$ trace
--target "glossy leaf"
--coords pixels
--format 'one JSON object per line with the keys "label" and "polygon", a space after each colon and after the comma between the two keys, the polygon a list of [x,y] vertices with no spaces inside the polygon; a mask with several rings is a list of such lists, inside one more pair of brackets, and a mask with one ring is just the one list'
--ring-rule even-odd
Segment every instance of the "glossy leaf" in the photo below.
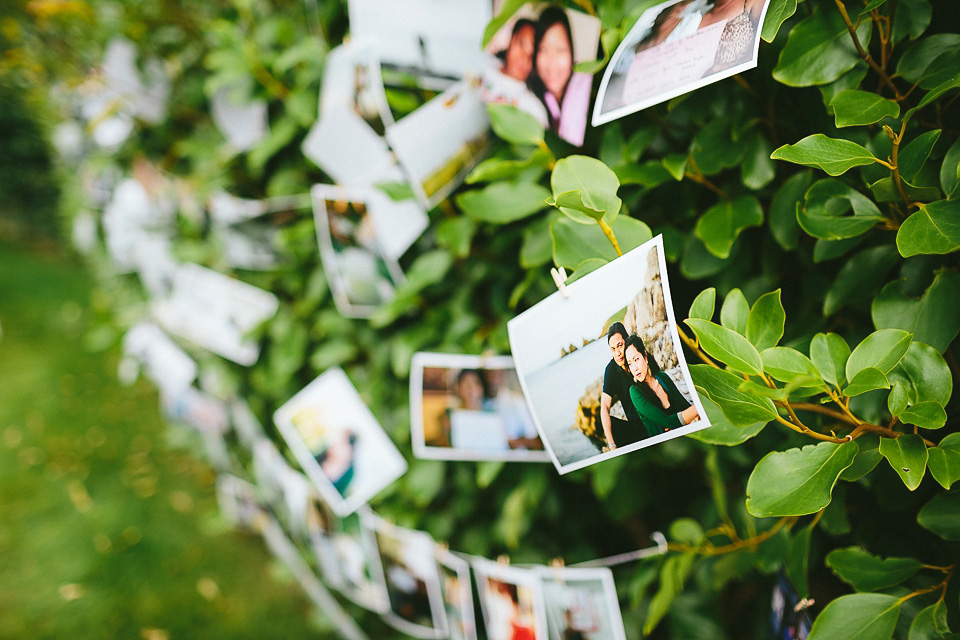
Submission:
{"label": "glossy leaf", "polygon": [[901,148],[898,158],[898,164],[901,175],[904,179],[910,182],[914,181],[928,158],[941,133],[939,129],[925,132]]}
{"label": "glossy leaf", "polygon": [[868,434],[860,437],[855,440],[859,448],[858,452],[854,459],[853,463],[841,474],[840,478],[845,481],[852,482],[856,481],[868,474],[873,470],[883,457],[880,453],[879,448],[879,437],[873,434]]}
{"label": "glossy leaf", "polygon": [[947,416],[943,406],[935,402],[929,401],[925,401],[913,405],[898,414],[898,417],[901,422],[918,426],[925,429],[938,429],[944,426],[946,422]]}
{"label": "glossy leaf", "polygon": [[487,110],[493,131],[502,139],[516,145],[526,145],[537,146],[543,144],[544,128],[534,116],[512,105],[497,103],[487,104]]}
{"label": "glossy leaf", "polygon": [[899,364],[890,372],[888,377],[891,383],[898,382],[903,385],[907,392],[910,404],[916,404],[927,401],[931,401],[945,407],[953,391],[952,378],[949,367],[941,354],[934,348],[918,342],[913,342]]}
{"label": "glossy leaf", "polygon": [[906,50],[897,63],[897,73],[910,83],[917,83],[922,78],[932,62],[943,53],[955,51],[960,44],[960,34],[950,33],[940,33],[927,36],[913,44]]}
{"label": "glossy leaf", "polygon": [[725,327],[734,331],[745,336],[750,307],[740,288],[734,288],[727,293],[720,311],[720,324]]}
{"label": "glossy leaf", "polygon": [[879,389],[885,389],[890,387],[890,383],[884,373],[877,369],[872,367],[867,367],[857,372],[850,381],[849,385],[842,390],[844,396],[851,397]]}
{"label": "glossy leaf", "polygon": [[554,211],[539,217],[525,226],[519,258],[520,265],[527,270],[544,265],[551,260],[553,253],[553,241],[550,231],[551,224],[560,216],[559,212]]}
{"label": "glossy leaf", "polygon": [[806,232],[815,237],[832,240],[854,237],[867,231],[884,218],[877,206],[867,197],[838,180],[829,179],[815,182],[805,194],[804,205],[797,213],[797,219],[800,225]]}
{"label": "glossy leaf", "polygon": [[947,493],[939,493],[922,508],[917,517],[917,523],[944,539],[954,541],[960,541],[960,491],[955,490]]}
{"label": "glossy leaf", "polygon": [[839,388],[846,384],[845,366],[851,351],[845,340],[836,333],[816,333],[811,341],[810,352],[811,359],[824,379],[831,384]]}
{"label": "glossy leaf", "polygon": [[724,416],[736,427],[749,427],[758,422],[766,423],[778,416],[773,402],[768,399],[740,392],[738,388],[743,379],[733,373],[707,365],[691,365],[690,369],[695,385],[707,395],[722,411]]}
{"label": "glossy leaf", "polygon": [[896,251],[891,245],[879,245],[857,253],[845,263],[830,286],[824,299],[823,314],[828,317],[847,304],[871,297],[880,287],[889,272],[900,261]]}
{"label": "glossy leaf", "polygon": [[939,174],[941,187],[947,198],[954,198],[960,185],[960,137],[953,144],[944,156]]}
{"label": "glossy leaf", "polygon": [[734,425],[724,414],[719,405],[711,399],[710,395],[705,389],[697,388],[705,412],[710,421],[711,427],[688,434],[690,438],[709,444],[724,446],[734,446],[742,443],[757,435],[768,423],[767,419],[743,426]]}
{"label": "glossy leaf", "polygon": [[761,32],[761,37],[764,41],[769,43],[774,40],[782,24],[796,12],[797,4],[797,0],[772,0],[768,6]]}
{"label": "glossy leaf", "polygon": [[711,207],[700,217],[694,230],[695,234],[702,240],[709,251],[720,258],[727,258],[735,240],[744,229],[763,224],[763,212],[758,200],[751,196],[744,196],[732,201],[723,201]]}
{"label": "glossy leaf", "polygon": [[711,287],[700,292],[694,300],[690,307],[688,317],[699,318],[706,320],[712,320],[715,311],[716,289]]}
{"label": "glossy leaf", "polygon": [[885,374],[900,362],[910,345],[912,336],[909,332],[898,329],[883,329],[874,332],[866,337],[863,341],[854,348],[847,361],[845,372],[847,379],[852,380],[856,373],[868,367],[876,368]]}
{"label": "glossy leaf", "polygon": [[[941,199],[940,190],[935,187],[923,187],[914,185],[901,178],[899,187],[891,175],[871,184],[870,189],[876,202],[902,202],[905,193],[911,202],[926,202]],[[903,194],[899,189],[903,188]]]}
{"label": "glossy leaf", "polygon": [[735,370],[752,375],[758,375],[762,372],[763,366],[759,353],[755,347],[740,334],[732,330],[703,319],[689,318],[684,322],[692,328],[698,339],[702,348],[706,353]]}
{"label": "glossy leaf", "polygon": [[533,183],[501,182],[493,183],[483,188],[465,192],[457,196],[456,200],[459,207],[469,216],[475,220],[497,224],[505,224],[522,219],[548,207],[546,199],[550,197],[550,192],[543,186]]}
{"label": "glossy leaf", "polygon": [[918,560],[906,557],[892,557],[885,559],[872,555],[860,547],[847,547],[831,551],[826,557],[826,563],[837,576],[860,592],[869,592],[883,590],[901,583],[916,574],[924,566]]}
{"label": "glossy leaf", "polygon": [[771,154],[771,158],[820,169],[832,176],[840,175],[854,167],[872,164],[877,160],[867,149],[849,140],[832,138],[818,133],[809,136],[792,145],[783,145]]}
{"label": "glossy leaf", "polygon": [[941,599],[920,611],[914,618],[910,626],[908,640],[941,640],[950,634],[947,616],[947,609],[945,601]]}
{"label": "glossy leaf", "polygon": [[[603,220],[608,224],[613,224],[623,204],[617,194],[620,184],[615,173],[599,160],[587,156],[573,155],[557,161],[551,176],[551,187],[554,198],[565,192],[579,191],[582,204],[596,211],[604,211]],[[561,206],[560,211],[575,221],[587,224],[595,224],[595,220],[578,211]]]}
{"label": "glossy leaf", "polygon": [[846,90],[839,93],[831,100],[830,105],[833,109],[837,128],[852,126],[873,124],[887,117],[895,118],[899,116],[900,108],[898,103],[871,92],[859,90]]}
{"label": "glossy leaf", "polygon": [[903,223],[898,231],[896,240],[898,250],[905,257],[921,254],[946,254],[960,249],[960,202],[943,200],[920,206],[920,210],[914,213]]}
{"label": "glossy leaf", "polygon": [[880,438],[880,452],[888,461],[890,465],[899,476],[909,490],[913,492],[920,484],[926,471],[927,459],[927,450],[922,438],[918,435],[906,434],[896,438]]}
{"label": "glossy leaf", "polygon": [[518,160],[510,160],[499,158],[489,158],[484,160],[474,168],[464,181],[468,184],[473,184],[481,182],[489,182],[501,180],[513,180],[522,172],[535,168],[545,169],[553,159],[552,154],[541,149],[535,149],[526,159]]}
{"label": "glossy leaf", "polygon": [[[790,382],[800,376],[810,376],[820,381],[820,374],[816,366],[807,356],[796,350],[788,347],[770,347],[761,352],[765,371],[777,380],[784,382]],[[822,381],[810,384],[822,387]]]}
{"label": "glossy leaf", "polygon": [[760,190],[775,178],[775,163],[771,161],[772,146],[768,140],[758,132],[754,132],[747,140],[745,144],[745,153],[741,170],[741,181],[743,185],[753,190]]}
{"label": "glossy leaf", "polygon": [[954,482],[960,479],[960,433],[955,432],[944,437],[937,446],[928,449],[928,466],[933,477],[940,485],[949,490]]}
{"label": "glossy leaf", "polygon": [[899,617],[901,602],[896,596],[872,593],[862,593],[842,596],[829,602],[814,622],[808,640],[890,640]]}
{"label": "glossy leaf", "polygon": [[[797,87],[826,84],[835,80],[858,63],[860,58],[839,12],[831,5],[816,5],[813,13],[792,28],[785,46],[773,71],[773,78],[784,84]],[[862,20],[855,31],[864,47],[868,47],[872,28],[871,20]]]}
{"label": "glossy leaf", "polygon": [[577,191],[571,191],[558,194],[555,198],[551,196],[547,198],[547,204],[558,207],[562,210],[570,209],[583,214],[592,219],[598,221],[602,219],[605,213],[604,211],[599,211],[584,203],[581,192]]}
{"label": "glossy leaf", "polygon": [[755,467],[748,480],[746,505],[748,512],[756,517],[772,517],[813,514],[829,504],[832,490],[841,472],[851,464],[858,450],[854,442],[839,443],[821,442],[795,449],[767,454]]}
{"label": "glossy leaf", "polygon": [[760,351],[777,345],[783,335],[785,322],[785,313],[781,301],[781,293],[778,288],[775,292],[769,292],[759,297],[751,308],[746,323],[746,337]]}
{"label": "glossy leaf", "polygon": [[783,248],[788,250],[796,248],[800,229],[797,219],[797,210],[803,199],[812,179],[812,171],[804,170],[792,176],[784,182],[774,195],[770,205],[769,223],[771,232],[779,245]]}

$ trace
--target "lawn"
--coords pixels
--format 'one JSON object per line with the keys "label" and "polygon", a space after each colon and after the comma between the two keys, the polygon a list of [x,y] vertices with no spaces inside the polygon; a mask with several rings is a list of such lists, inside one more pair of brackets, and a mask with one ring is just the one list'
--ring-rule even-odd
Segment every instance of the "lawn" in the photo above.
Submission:
{"label": "lawn", "polygon": [[183,638],[303,638],[331,636],[301,591],[269,555],[260,538],[232,531],[217,513],[213,471],[191,451],[171,446],[171,433],[158,414],[156,391],[143,379],[129,388],[117,384],[118,349],[89,350],[91,280],[77,261],[52,250],[28,250],[0,240],[0,638],[140,638],[148,640]]}

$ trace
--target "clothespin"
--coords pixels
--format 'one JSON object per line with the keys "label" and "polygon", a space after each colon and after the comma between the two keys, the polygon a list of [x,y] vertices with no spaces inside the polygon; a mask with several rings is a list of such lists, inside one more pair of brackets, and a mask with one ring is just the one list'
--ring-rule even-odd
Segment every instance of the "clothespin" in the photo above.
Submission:
{"label": "clothespin", "polygon": [[816,602],[813,599],[803,598],[796,604],[794,608],[794,612],[799,612],[812,606]]}
{"label": "clothespin", "polygon": [[562,558],[558,557],[550,561],[549,566],[553,569],[554,579],[557,582],[565,582],[562,571],[565,566],[565,562]]}
{"label": "clothespin", "polygon": [[567,278],[567,275],[563,266],[558,268],[551,268],[551,275],[559,291],[564,298],[568,298],[569,296],[565,287],[565,282]]}
{"label": "clothespin", "polygon": [[510,565],[510,560],[508,555],[506,554],[502,554],[497,558],[496,562],[501,565],[506,566]]}

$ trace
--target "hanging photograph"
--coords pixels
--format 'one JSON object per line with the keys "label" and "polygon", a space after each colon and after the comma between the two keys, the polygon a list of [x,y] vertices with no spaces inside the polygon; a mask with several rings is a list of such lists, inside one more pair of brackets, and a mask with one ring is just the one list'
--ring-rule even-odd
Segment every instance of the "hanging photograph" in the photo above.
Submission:
{"label": "hanging photograph", "polygon": [[179,265],[174,274],[172,290],[169,296],[151,302],[151,312],[160,325],[172,333],[231,361],[246,366],[254,364],[259,356],[260,344],[249,336],[251,331],[276,314],[280,303],[274,294],[244,282],[199,265],[187,263]]}
{"label": "hanging photograph", "polygon": [[542,3],[524,4],[493,37],[486,50],[488,57],[482,76],[482,98],[485,103],[499,103],[512,105],[532,115],[545,127],[566,141],[578,147],[583,144],[590,103],[593,75],[575,70],[576,64],[597,59],[601,27],[599,19],[581,12]]}
{"label": "hanging photograph", "polygon": [[645,10],[616,50],[603,75],[593,111],[592,124],[596,126],[635,112],[752,68],[757,65],[761,28],[769,0],[670,0]]}
{"label": "hanging photograph", "polygon": [[122,384],[134,384],[142,368],[146,377],[157,386],[161,392],[170,395],[175,395],[191,385],[198,375],[198,364],[162,330],[151,322],[141,321],[130,328],[124,336],[122,343],[123,357],[118,368],[118,377]]}
{"label": "hanging photograph", "polygon": [[399,527],[369,511],[365,511],[361,516],[361,523],[375,536],[382,572],[378,577],[387,594],[390,606],[389,612],[384,616],[384,620],[405,634],[419,638],[447,638],[447,621],[441,591],[440,578],[435,557],[437,544],[428,533]]}
{"label": "hanging photograph", "polygon": [[355,513],[340,520],[324,508],[315,511],[311,534],[311,544],[325,582],[355,603],[377,613],[386,614],[389,610],[389,600],[381,582],[376,577],[381,571],[374,535],[362,526],[359,514]]}
{"label": "hanging photograph", "polygon": [[626,640],[619,602],[611,571],[606,568],[564,568],[542,567],[540,571],[549,631],[551,640],[589,639],[594,640]]}
{"label": "hanging photograph", "polygon": [[472,558],[471,563],[475,574],[486,633],[488,640],[548,640],[548,635],[541,582],[536,569],[515,567],[481,558]]}
{"label": "hanging photograph", "polygon": [[401,181],[403,176],[385,139],[374,130],[363,117],[351,108],[343,106],[334,106],[320,114],[302,142],[301,149],[304,155],[326,173],[334,183],[349,186],[370,186],[383,182]]}
{"label": "hanging photograph", "polygon": [[403,274],[395,258],[388,258],[380,241],[380,235],[373,210],[380,202],[374,190],[356,189],[327,185],[316,185],[311,189],[320,255],[336,305],[342,315],[355,318],[368,318],[377,307],[393,298],[397,285],[403,281]]}
{"label": "hanging photograph", "polygon": [[693,385],[678,337],[663,255],[662,236],[657,237],[565,287],[568,298],[557,292],[507,323],[511,349],[522,386],[539,431],[557,469],[561,474],[708,427],[709,423]]}
{"label": "hanging photograph", "polygon": [[377,135],[383,136],[388,125],[393,123],[393,117],[389,108],[382,80],[380,64],[375,51],[375,43],[354,39],[331,50],[326,56],[320,96],[320,115],[338,109],[346,108],[360,116]]}
{"label": "hanging photograph", "polygon": [[342,369],[334,368],[326,371],[279,408],[274,415],[274,422],[303,470],[335,513],[342,517],[355,511],[406,471],[406,461],[376,419]]}
{"label": "hanging photograph", "polygon": [[351,38],[373,42],[377,56],[383,66],[385,79],[400,82],[409,79],[424,88],[440,90],[467,74],[478,74],[482,66],[483,55],[481,46],[484,28],[492,17],[490,0],[462,0],[454,3],[444,0],[347,0],[348,17]]}
{"label": "hanging photograph", "polygon": [[217,478],[217,487],[216,492],[219,509],[229,523],[254,532],[261,533],[271,517],[260,496],[256,486],[245,480],[230,474],[220,474]]}
{"label": "hanging photograph", "polygon": [[229,426],[229,416],[227,404],[222,400],[193,386],[187,386],[171,393],[160,390],[161,407],[165,418],[172,423],[185,425],[199,435],[202,440],[208,462],[218,471],[233,471],[237,465],[227,446],[225,436]]}
{"label": "hanging photograph", "polygon": [[441,587],[446,614],[450,640],[477,640],[476,617],[473,599],[473,591],[469,563],[449,550],[438,546],[436,550],[436,555],[441,581]]}
{"label": "hanging photograph", "polygon": [[386,137],[400,164],[407,175],[414,193],[422,206],[429,211],[460,185],[472,168],[486,156],[490,145],[489,120],[476,81],[467,79],[454,85],[387,128]]}
{"label": "hanging photograph", "polygon": [[510,356],[486,356],[419,352],[414,355],[411,366],[410,383],[411,429],[414,454],[419,458],[463,460],[497,460],[539,462],[550,462],[550,457],[545,450],[524,397]]}

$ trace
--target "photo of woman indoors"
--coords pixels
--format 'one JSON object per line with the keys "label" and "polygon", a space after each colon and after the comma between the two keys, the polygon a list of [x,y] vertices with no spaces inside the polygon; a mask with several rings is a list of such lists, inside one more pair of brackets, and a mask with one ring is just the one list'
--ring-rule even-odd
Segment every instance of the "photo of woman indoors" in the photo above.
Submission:
{"label": "photo of woman indoors", "polygon": [[672,429],[689,424],[700,418],[697,409],[682,395],[669,375],[662,371],[647,351],[640,337],[634,334],[628,337],[625,348],[625,359],[634,381],[629,390],[631,400],[650,436],[658,435]]}

